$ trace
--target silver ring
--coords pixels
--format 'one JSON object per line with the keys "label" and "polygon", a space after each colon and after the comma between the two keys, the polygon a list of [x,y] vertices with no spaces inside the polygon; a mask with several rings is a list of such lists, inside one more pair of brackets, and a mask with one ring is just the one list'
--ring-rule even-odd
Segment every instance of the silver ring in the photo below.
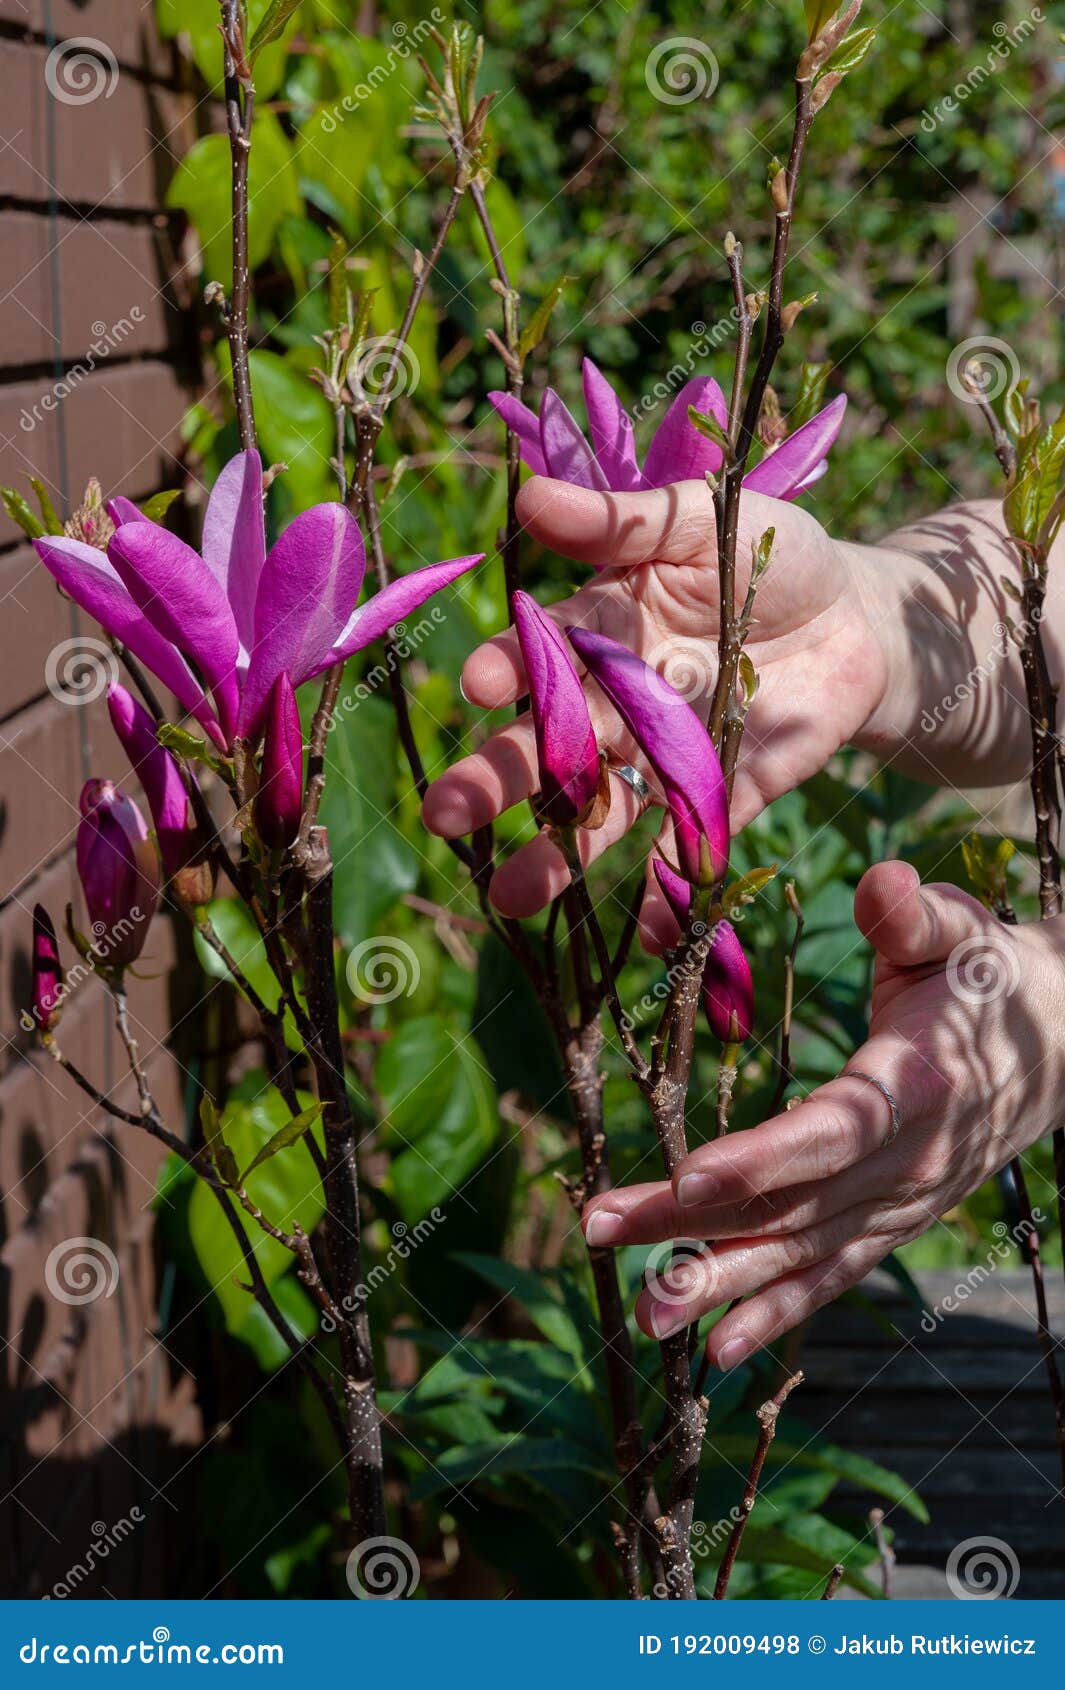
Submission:
{"label": "silver ring", "polygon": [[883,1148],[894,1142],[900,1132],[902,1124],[902,1115],[898,1103],[885,1083],[874,1076],[859,1070],[847,1069],[839,1076],[857,1078],[873,1085],[881,1094],[889,1105],[892,1121],[892,1128]]}
{"label": "silver ring", "polygon": [[648,783],[639,771],[629,764],[619,765],[611,764],[610,770],[629,786],[641,805],[645,805],[650,797],[650,788]]}

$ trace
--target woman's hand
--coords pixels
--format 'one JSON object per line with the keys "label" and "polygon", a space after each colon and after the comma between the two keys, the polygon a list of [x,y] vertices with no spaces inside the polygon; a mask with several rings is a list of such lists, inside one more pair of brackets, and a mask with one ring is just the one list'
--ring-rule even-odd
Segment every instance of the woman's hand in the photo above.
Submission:
{"label": "woman's hand", "polygon": [[946,1211],[1065,1118],[1065,920],[1005,928],[973,899],[949,885],[921,888],[913,868],[896,861],[868,870],[856,892],[855,919],[878,951],[869,1037],[840,1076],[773,1121],[697,1149],[681,1163],[671,1182],[620,1188],[592,1200],[581,1222],[589,1246],[708,1239],[716,1242],[643,1290],[635,1312],[646,1333],[661,1337],[740,1297],[747,1299],[715,1325],[706,1343],[712,1362],[725,1369],[786,1332],[864,1277],[888,1252],[926,1231]]}
{"label": "woman's hand", "polygon": [[[776,529],[772,560],[759,586],[748,649],[761,683],[746,726],[731,810],[736,832],[768,803],[814,773],[869,720],[885,689],[886,665],[870,606],[884,590],[861,580],[861,553],[832,540],[811,514],[749,491],[742,498],[737,563],[740,599],[749,579],[752,547],[769,527]],[[518,514],[531,535],[564,555],[609,567],[551,612],[561,625],[578,623],[619,641],[645,658],[705,716],[717,671],[718,581],[713,505],[706,485],[690,481],[647,493],[599,493],[536,477],[521,489]],[[465,836],[538,790],[532,723],[523,715],[434,783],[425,797],[425,825],[441,836]],[[562,856],[543,834],[502,864],[492,880],[491,899],[508,916],[529,916],[563,890],[569,879]],[[513,631],[490,640],[471,655],[463,671],[463,688],[470,701],[489,710],[512,704],[526,688]],[[630,828],[640,810],[629,786],[613,780],[611,811],[603,828],[580,836],[587,860],[597,856]],[[590,683],[589,699],[596,735],[614,763],[642,762],[611,708]]]}

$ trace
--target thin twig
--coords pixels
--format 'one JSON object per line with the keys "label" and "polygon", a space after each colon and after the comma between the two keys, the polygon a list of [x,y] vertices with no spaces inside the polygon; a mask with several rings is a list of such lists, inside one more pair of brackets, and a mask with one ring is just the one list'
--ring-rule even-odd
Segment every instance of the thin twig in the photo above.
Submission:
{"label": "thin twig", "polygon": [[800,1370],[789,1377],[774,1396],[762,1405],[757,1412],[759,1435],[739,1507],[739,1515],[730,1534],[720,1566],[713,1596],[714,1600],[724,1600],[748,1520],[755,1505],[759,1480],[771,1444],[775,1436],[779,1415],[789,1395],[802,1382],[804,1375]]}

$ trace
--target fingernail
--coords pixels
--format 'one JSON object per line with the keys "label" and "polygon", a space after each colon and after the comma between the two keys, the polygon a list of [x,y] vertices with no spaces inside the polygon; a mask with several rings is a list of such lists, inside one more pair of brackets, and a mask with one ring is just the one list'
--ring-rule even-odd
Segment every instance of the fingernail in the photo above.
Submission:
{"label": "fingernail", "polygon": [[720,1191],[722,1183],[718,1176],[706,1173],[690,1173],[683,1176],[678,1183],[676,1195],[678,1203],[683,1206],[693,1206],[704,1205],[713,1201]]}
{"label": "fingernail", "polygon": [[472,701],[466,691],[462,677],[460,676],[458,684],[461,697],[468,705],[472,705]]}
{"label": "fingernail", "polygon": [[622,1217],[617,1213],[606,1210],[597,1210],[590,1217],[585,1226],[584,1232],[586,1243],[591,1246],[607,1246],[619,1242],[623,1234],[624,1224]]}
{"label": "fingernail", "polygon": [[718,1355],[717,1365],[721,1371],[728,1371],[741,1363],[750,1352],[752,1347],[750,1339],[745,1336],[737,1336],[728,1340],[724,1345]]}
{"label": "fingernail", "polygon": [[661,1340],[669,1337],[691,1323],[686,1305],[665,1304],[652,1301],[649,1319],[654,1335]]}

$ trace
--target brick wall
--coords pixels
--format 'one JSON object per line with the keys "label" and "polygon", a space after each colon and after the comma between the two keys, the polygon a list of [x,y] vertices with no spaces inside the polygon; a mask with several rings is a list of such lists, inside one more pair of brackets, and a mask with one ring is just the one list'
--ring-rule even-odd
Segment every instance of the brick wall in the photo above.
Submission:
{"label": "brick wall", "polygon": [[[46,1058],[32,1052],[17,1020],[28,993],[30,910],[40,899],[60,926],[66,901],[77,898],[72,853],[78,790],[89,774],[132,780],[106,718],[105,701],[64,703],[47,688],[49,654],[91,627],[58,593],[14,525],[0,517],[0,1062],[0,1594],[44,1595],[74,1567],[97,1564],[70,1592],[90,1596],[146,1595],[172,1588],[172,1506],[158,1488],[187,1458],[201,1434],[194,1386],[158,1318],[160,1275],[152,1205],[160,1156],[150,1139],[109,1122]],[[179,424],[188,399],[188,321],[180,308],[171,226],[159,209],[167,180],[202,115],[178,85],[171,50],[151,36],[151,9],[119,0],[0,0],[0,482],[26,488],[26,475],[41,476],[61,514],[77,503],[89,475],[135,498],[178,483]],[[157,1095],[171,1122],[182,1120],[184,1070],[165,1045],[180,982],[169,923],[155,921],[133,1003],[135,1030]],[[100,1086],[127,1100],[128,1088],[100,983],[90,980],[67,1009],[61,1028],[63,1048]],[[83,1237],[99,1241],[118,1263],[112,1292],[88,1303],[67,1302],[50,1288],[65,1243]],[[99,42],[97,98],[82,99],[87,83],[70,81],[75,98],[53,93],[63,41],[75,36]],[[108,351],[87,369],[86,351],[102,339]]]}

